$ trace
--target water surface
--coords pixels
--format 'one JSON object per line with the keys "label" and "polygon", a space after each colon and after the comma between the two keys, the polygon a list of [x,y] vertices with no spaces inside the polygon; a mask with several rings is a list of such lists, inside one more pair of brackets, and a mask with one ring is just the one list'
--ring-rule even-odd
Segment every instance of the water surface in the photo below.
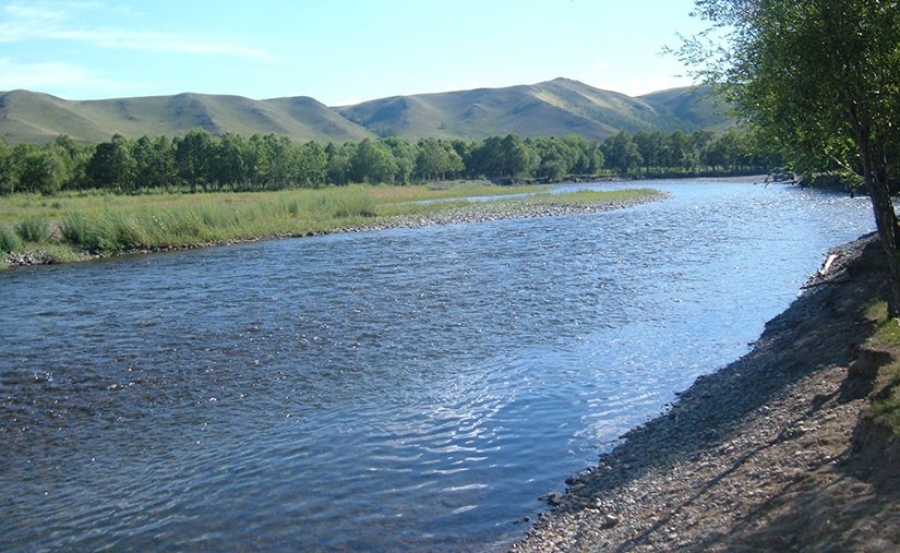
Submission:
{"label": "water surface", "polygon": [[784,185],[656,183],[674,196],[669,201],[599,214],[348,234],[269,242],[69,266],[28,268],[0,273],[0,544],[0,550],[448,551],[486,550],[519,537],[543,506],[538,496],[563,487],[563,479],[591,463],[629,428],[656,414],[699,375],[713,371],[745,353],[767,320],[785,308],[828,249],[874,228],[867,199],[808,192]]}

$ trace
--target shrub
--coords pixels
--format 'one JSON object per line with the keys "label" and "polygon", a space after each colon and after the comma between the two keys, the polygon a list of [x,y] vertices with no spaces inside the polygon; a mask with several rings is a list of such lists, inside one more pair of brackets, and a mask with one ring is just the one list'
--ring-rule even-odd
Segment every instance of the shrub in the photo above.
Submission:
{"label": "shrub", "polygon": [[63,240],[74,247],[78,247],[93,253],[98,253],[102,251],[111,251],[115,250],[114,241],[110,239],[110,233],[103,219],[98,217],[90,218],[78,212],[67,216],[62,223],[60,229]]}
{"label": "shrub", "polygon": [[49,238],[49,224],[46,218],[29,216],[23,219],[20,223],[15,226],[15,231],[24,241],[31,242],[46,242]]}
{"label": "shrub", "polygon": [[0,253],[9,253],[21,251],[24,247],[23,243],[19,235],[12,230],[5,226],[0,225]]}

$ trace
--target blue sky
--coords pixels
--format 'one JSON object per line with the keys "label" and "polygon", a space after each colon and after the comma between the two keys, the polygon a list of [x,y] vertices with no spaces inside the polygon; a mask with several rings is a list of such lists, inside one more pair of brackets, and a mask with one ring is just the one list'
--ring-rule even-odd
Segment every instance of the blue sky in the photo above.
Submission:
{"label": "blue sky", "polygon": [[391,96],[537,83],[559,77],[572,78],[599,88],[637,95],[691,83],[679,61],[661,53],[664,46],[678,46],[678,33],[693,34],[702,28],[702,22],[689,16],[694,0],[262,0],[246,1],[168,0],[140,1],[89,0],[0,0],[0,91],[27,89],[74,100],[175,94],[183,92],[238,95],[258,99],[307,95],[332,106]]}

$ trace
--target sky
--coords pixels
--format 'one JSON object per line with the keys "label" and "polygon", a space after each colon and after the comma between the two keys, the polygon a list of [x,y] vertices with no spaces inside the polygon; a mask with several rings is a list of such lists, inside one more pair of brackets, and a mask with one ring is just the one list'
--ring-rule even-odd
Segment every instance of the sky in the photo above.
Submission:
{"label": "sky", "polygon": [[563,77],[633,96],[691,84],[685,68],[673,55],[663,55],[664,48],[680,45],[678,34],[691,35],[703,29],[703,22],[690,16],[694,0],[255,0],[251,1],[171,0],[0,0],[0,91],[25,89],[74,100],[166,95],[186,92],[236,95],[256,99],[309,96],[332,107],[392,96],[533,84]]}

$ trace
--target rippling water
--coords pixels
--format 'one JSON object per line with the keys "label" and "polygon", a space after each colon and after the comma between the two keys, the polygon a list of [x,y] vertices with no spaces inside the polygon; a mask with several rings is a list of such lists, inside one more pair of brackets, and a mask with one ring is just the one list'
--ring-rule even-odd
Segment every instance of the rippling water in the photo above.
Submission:
{"label": "rippling water", "polygon": [[867,199],[807,192],[782,185],[656,183],[674,196],[665,202],[603,214],[384,231],[289,240],[69,266],[12,270],[0,275],[0,550],[214,550],[393,551],[486,550],[520,536],[543,505],[536,499],[591,462],[629,428],[660,412],[676,391],[743,354],[767,320],[789,305],[806,276],[820,266],[825,248],[853,239],[874,227]]}

